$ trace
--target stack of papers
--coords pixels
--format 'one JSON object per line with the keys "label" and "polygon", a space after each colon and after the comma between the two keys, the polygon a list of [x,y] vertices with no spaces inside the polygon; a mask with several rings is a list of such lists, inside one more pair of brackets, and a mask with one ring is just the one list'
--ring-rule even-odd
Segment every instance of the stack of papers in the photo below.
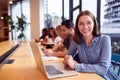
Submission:
{"label": "stack of papers", "polygon": [[53,60],[57,60],[58,58],[54,56],[47,56],[44,54],[42,54],[42,59],[45,61]]}

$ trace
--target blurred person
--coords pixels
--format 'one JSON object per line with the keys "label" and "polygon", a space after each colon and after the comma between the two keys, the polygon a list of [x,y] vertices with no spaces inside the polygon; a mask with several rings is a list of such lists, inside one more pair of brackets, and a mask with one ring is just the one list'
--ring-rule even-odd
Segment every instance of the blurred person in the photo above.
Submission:
{"label": "blurred person", "polygon": [[51,39],[54,45],[56,45],[63,40],[62,39],[60,36],[58,36],[54,28],[52,27],[50,28],[49,29],[49,39]]}
{"label": "blurred person", "polygon": [[47,28],[43,28],[42,30],[42,34],[40,38],[39,39],[35,39],[35,42],[39,42],[42,41],[47,42],[48,30]]}
{"label": "blurred person", "polygon": [[60,27],[61,29],[61,30],[63,37],[64,40],[62,44],[58,46],[57,46],[51,50],[50,48],[49,50],[47,49],[44,50],[45,55],[50,56],[55,56],[64,57],[66,54],[66,52],[69,47],[70,43],[72,40],[74,33],[74,26],[71,20],[66,20],[62,22]]}
{"label": "blurred person", "polygon": [[42,35],[39,39],[39,40],[42,39],[43,39],[43,41],[47,42],[46,37],[47,35],[48,37],[48,29],[47,28],[43,28],[42,31]]}
{"label": "blurred person", "polygon": [[61,25],[58,25],[55,29],[56,32],[58,36],[60,36],[63,40],[63,37],[61,29]]}

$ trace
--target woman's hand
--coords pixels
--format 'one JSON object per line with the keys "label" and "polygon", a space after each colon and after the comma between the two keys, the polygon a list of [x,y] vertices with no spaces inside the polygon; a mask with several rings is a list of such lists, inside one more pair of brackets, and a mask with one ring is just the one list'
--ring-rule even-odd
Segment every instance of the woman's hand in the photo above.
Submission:
{"label": "woman's hand", "polygon": [[53,51],[49,49],[44,49],[43,52],[46,56],[53,56]]}
{"label": "woman's hand", "polygon": [[75,69],[75,66],[74,61],[71,55],[67,55],[64,57],[64,61],[63,62],[65,66],[69,66],[71,69]]}

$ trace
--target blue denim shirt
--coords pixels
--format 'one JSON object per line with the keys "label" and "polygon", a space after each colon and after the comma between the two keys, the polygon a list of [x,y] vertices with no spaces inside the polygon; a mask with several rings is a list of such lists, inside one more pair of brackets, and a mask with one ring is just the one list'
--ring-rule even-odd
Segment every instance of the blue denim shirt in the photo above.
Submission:
{"label": "blue denim shirt", "polygon": [[78,51],[78,55],[81,63],[79,63],[75,64],[75,70],[81,72],[91,72],[96,73],[104,77],[106,76],[104,75],[106,75],[109,68],[110,68],[111,60],[111,40],[109,36],[105,35],[100,35],[102,36],[94,37],[94,39],[92,41],[91,45],[88,47],[87,47],[85,42],[83,38],[82,41],[82,43],[78,44],[73,41],[72,42],[68,50],[68,54],[72,55]]}

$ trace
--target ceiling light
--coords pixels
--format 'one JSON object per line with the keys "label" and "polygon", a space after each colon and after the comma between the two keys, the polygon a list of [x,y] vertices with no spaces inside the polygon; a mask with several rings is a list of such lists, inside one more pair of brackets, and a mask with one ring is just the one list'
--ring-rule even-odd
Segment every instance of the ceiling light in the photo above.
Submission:
{"label": "ceiling light", "polygon": [[4,19],[3,15],[1,18],[2,19]]}
{"label": "ceiling light", "polygon": [[13,4],[13,1],[9,1],[9,4]]}

